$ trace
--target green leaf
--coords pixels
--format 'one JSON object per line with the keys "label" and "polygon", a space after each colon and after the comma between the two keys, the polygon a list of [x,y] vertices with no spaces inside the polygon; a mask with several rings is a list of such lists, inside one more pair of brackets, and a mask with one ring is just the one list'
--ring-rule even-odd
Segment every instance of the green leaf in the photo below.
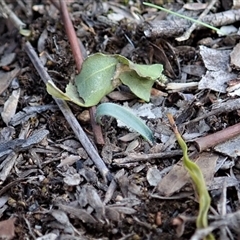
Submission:
{"label": "green leaf", "polygon": [[57,98],[68,101],[70,101],[80,106],[85,106],[78,94],[77,91],[76,87],[71,83],[68,84],[66,88],[66,93],[62,92],[53,82],[49,81],[48,80],[46,87],[47,85],[47,92],[54,97]]}
{"label": "green leaf", "polygon": [[136,64],[132,62],[126,58],[120,55],[116,55],[119,60],[122,64],[117,66],[117,73],[119,77],[123,84],[127,85],[134,94],[141,99],[145,101],[149,101],[150,99],[150,95],[151,89],[155,81],[162,75],[163,67],[161,64],[145,65],[140,64]]}
{"label": "green leaf", "polygon": [[135,71],[139,77],[147,78],[146,80],[148,79],[154,81],[156,81],[162,74],[163,69],[163,65],[159,64],[146,65],[142,64],[136,64],[132,62],[126,58],[120,55],[115,55],[119,60],[122,64],[127,65],[129,68],[130,69]]}
{"label": "green leaf", "polygon": [[119,105],[112,103],[103,103],[98,106],[96,112],[96,118],[97,122],[100,122],[100,118],[104,115],[107,115],[115,118],[119,120],[124,123],[124,124],[130,128],[131,128],[140,134],[147,140],[151,142],[155,141],[154,140],[153,134],[152,132],[142,120],[136,116],[128,109]]}
{"label": "green leaf", "polygon": [[148,102],[150,98],[150,95],[151,89],[154,83],[154,81],[147,80],[146,78],[142,77],[141,77],[134,71],[131,71],[127,72],[122,72],[119,77],[123,84],[127,85],[134,94],[141,99]]}
{"label": "green leaf", "polygon": [[84,100],[86,107],[91,106],[98,104],[101,99],[116,88],[115,82],[113,82],[113,79],[118,61],[114,56],[105,55],[100,53],[98,53],[88,57],[84,62],[82,66],[82,69],[80,73],[76,78],[75,84],[76,84],[80,97]]}
{"label": "green leaf", "polygon": [[47,91],[54,97],[73,102],[80,106],[87,107],[93,106],[98,104],[102,98],[119,86],[123,83],[128,86],[133,93],[140,98],[148,102],[150,98],[150,92],[155,80],[162,77],[163,66],[160,64],[147,65],[135,64],[126,58],[120,55],[105,55],[101,53],[97,53],[88,57],[84,62],[80,73],[75,80],[75,85],[71,84],[67,85],[65,94],[50,81],[47,85]]}

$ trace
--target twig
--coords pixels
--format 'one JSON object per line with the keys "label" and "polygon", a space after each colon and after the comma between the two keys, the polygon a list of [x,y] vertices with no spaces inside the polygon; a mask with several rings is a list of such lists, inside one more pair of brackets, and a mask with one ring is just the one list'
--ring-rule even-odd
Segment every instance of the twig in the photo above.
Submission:
{"label": "twig", "polygon": [[[65,101],[58,99],[54,98],[55,101],[59,107],[69,124],[77,137],[94,163],[105,180],[107,179],[110,180],[112,179],[112,176],[105,164],[90,141],[77,120],[76,119],[71,110]],[[41,61],[38,57],[36,53],[33,48],[29,42],[26,42],[25,49],[28,55],[39,74],[41,78],[44,81],[45,85],[48,81],[52,81],[49,75],[46,71]]]}
{"label": "twig", "polygon": [[[82,67],[83,59],[84,58],[79,45],[78,39],[75,32],[74,28],[69,15],[65,1],[60,0],[59,2],[62,15],[62,17],[67,35],[70,43],[73,54],[78,72],[80,72]],[[90,114],[91,122],[92,129],[93,131],[96,143],[100,145],[104,145],[105,144],[102,133],[101,127],[100,125],[96,123],[95,118],[96,107],[91,107],[89,110]]]}
{"label": "twig", "polygon": [[89,109],[90,117],[91,124],[94,135],[95,142],[99,145],[103,146],[105,143],[103,136],[102,131],[101,125],[97,124],[95,118],[96,111],[96,107],[94,106]]}
{"label": "twig", "polygon": [[0,196],[1,196],[13,186],[18,183],[24,180],[27,180],[24,178],[21,178],[17,179],[11,182],[5,186],[0,189]]}
{"label": "twig", "polygon": [[26,24],[21,21],[15,14],[6,4],[4,0],[0,0],[0,12],[4,18],[9,18],[14,25],[18,30],[20,30],[26,27]]}
{"label": "twig", "polygon": [[201,114],[202,115],[190,121],[185,123],[184,125],[188,125],[199,121],[203,119],[207,118],[214,115],[216,116],[224,112],[225,113],[227,113],[236,110],[240,109],[240,100],[239,98],[237,99],[232,99],[228,101],[219,103],[219,107],[214,108],[213,110],[207,113]]}
{"label": "twig", "polygon": [[112,160],[117,164],[122,164],[134,162],[145,161],[149,161],[155,159],[168,158],[182,155],[182,151],[180,150],[172,150],[174,151],[164,152],[149,154],[139,154],[141,155],[135,154],[129,154],[127,157],[123,158],[119,158]]}
{"label": "twig", "polygon": [[[149,22],[144,26],[140,26],[141,28],[144,27],[144,32],[147,37],[165,37],[167,38],[172,37],[176,37],[182,34],[191,26],[191,22],[187,20],[183,19],[177,19],[173,20],[166,20],[156,21],[153,23]],[[216,27],[220,26],[227,25],[234,23],[240,20],[240,9],[236,9],[238,10],[231,10],[219,13],[208,15],[204,17],[203,16],[202,22]],[[196,29],[198,29],[202,28],[202,26],[198,25]]]}
{"label": "twig", "polygon": [[60,7],[64,24],[65,30],[67,34],[71,47],[72,51],[75,61],[78,72],[78,74],[81,70],[82,65],[83,61],[82,53],[81,53],[77,37],[73,26],[67,9],[66,2],[61,0],[59,0]]}
{"label": "twig", "polygon": [[[178,41],[184,41],[188,39],[189,39],[190,36],[192,32],[196,29],[197,25],[198,24],[194,22],[188,30],[181,36],[175,39]],[[203,17],[205,17],[216,3],[219,0],[212,0],[198,18],[198,21],[202,20]]]}
{"label": "twig", "polygon": [[239,135],[240,133],[240,123],[239,123],[237,124],[236,124],[227,128],[212,134],[196,139],[195,141],[197,149],[201,152],[209,148],[213,147],[218,144],[226,141],[229,140],[234,137]]}
{"label": "twig", "polygon": [[201,114],[201,116],[197,117],[192,120],[188,122],[184,123],[184,125],[188,125],[193,123],[198,122],[203,119],[210,117],[214,115],[216,115],[216,116],[224,112],[225,113],[231,112],[236,110],[240,109],[240,99],[238,98],[234,99],[232,99],[225,102],[223,102],[219,103],[219,105],[214,107],[214,109],[212,109],[212,111],[205,113]]}

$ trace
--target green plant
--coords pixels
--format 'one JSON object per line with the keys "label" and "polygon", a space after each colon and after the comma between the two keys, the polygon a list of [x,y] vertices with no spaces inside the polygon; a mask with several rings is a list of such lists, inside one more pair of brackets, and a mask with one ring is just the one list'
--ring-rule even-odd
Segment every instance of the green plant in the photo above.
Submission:
{"label": "green plant", "polygon": [[[105,55],[101,53],[97,53],[88,57],[84,62],[80,74],[76,76],[75,83],[70,83],[66,86],[65,93],[63,92],[50,80],[47,84],[47,89],[48,93],[57,98],[73,102],[79,106],[86,107],[97,105],[103,97],[122,84],[127,85],[134,94],[145,101],[149,101],[151,88],[156,80],[164,82],[167,78],[162,77],[163,66],[160,64],[145,65],[141,64],[136,64],[121,55]],[[115,104],[108,103],[99,105],[96,116],[99,121],[101,115],[108,115],[116,118],[125,123],[128,127],[133,129],[140,133],[144,138],[153,143],[153,136],[151,131],[143,122],[127,109]]]}
{"label": "green plant", "polygon": [[[178,131],[177,127],[171,114],[168,114],[168,118],[171,126],[174,132],[178,142],[183,152],[183,163],[189,174],[194,184],[197,195],[199,202],[199,211],[196,223],[196,225],[198,229],[206,228],[208,225],[208,218],[207,216],[210,205],[211,199],[208,192],[204,178],[202,173],[201,170],[197,164],[190,160],[187,153],[188,149],[186,144]],[[214,235],[210,234],[204,239],[209,240],[215,240]]]}
{"label": "green plant", "polygon": [[60,98],[67,101],[71,101],[80,106],[85,107],[93,106],[98,104],[102,98],[122,84],[127,85],[134,94],[145,101],[149,101],[151,88],[157,79],[164,81],[164,78],[161,78],[163,69],[162,64],[156,64],[148,65],[136,64],[121,55],[105,55],[101,53],[97,53],[89,56],[84,62],[80,74],[76,76],[75,84],[69,83],[66,88],[65,93],[55,86],[53,82],[49,81],[47,84],[47,89],[48,93],[57,98]]}

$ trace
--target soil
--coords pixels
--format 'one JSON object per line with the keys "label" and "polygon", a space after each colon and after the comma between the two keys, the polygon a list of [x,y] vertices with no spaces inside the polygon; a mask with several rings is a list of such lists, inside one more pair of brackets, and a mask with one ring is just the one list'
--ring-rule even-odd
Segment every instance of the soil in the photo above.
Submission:
{"label": "soil", "polygon": [[[159,173],[158,183],[165,177],[173,166],[181,165],[182,153],[167,119],[167,111],[173,114],[181,134],[193,133],[199,123],[185,124],[211,110],[213,105],[230,100],[227,92],[219,92],[210,88],[186,87],[179,90],[166,89],[167,83],[177,83],[199,82],[206,70],[200,48],[200,44],[212,49],[233,50],[239,39],[237,34],[223,37],[208,29],[195,30],[186,41],[179,42],[173,37],[146,36],[145,29],[152,25],[153,19],[160,21],[166,19],[166,14],[155,9],[142,5],[141,1],[66,1],[72,22],[81,46],[83,57],[99,52],[106,54],[120,54],[138,64],[163,64],[166,83],[156,82],[151,93],[151,111],[147,106],[142,117],[154,134],[156,143],[152,144],[138,135],[130,136],[131,130],[120,126],[116,119],[108,117],[102,119],[103,144],[96,141],[96,133],[91,123],[89,108],[84,108],[68,102],[72,112],[103,161],[111,174],[104,178],[96,165],[82,145],[65,117],[56,104],[52,96],[47,92],[45,84],[26,51],[26,42],[30,42],[54,83],[63,91],[69,82],[74,82],[78,70],[61,15],[58,1],[38,0],[18,1],[6,0],[6,5],[23,21],[30,32],[29,36],[21,35],[9,18],[0,17],[0,67],[2,79],[6,79],[1,86],[0,99],[0,178],[1,183],[0,188],[0,239],[185,239],[191,239],[196,230],[196,218],[198,214],[198,198],[189,179],[179,188],[171,191],[173,183],[164,184],[171,194],[160,190],[157,183],[151,184]],[[221,184],[218,189],[212,187],[210,192],[212,211],[208,215],[211,223],[218,219],[217,213],[225,220],[230,219],[220,214],[219,205],[223,190],[227,188],[225,208],[227,212],[237,213],[239,206],[239,186],[228,182],[225,188]],[[239,122],[238,108],[209,116],[204,119],[204,124],[199,127],[198,137],[208,135],[229,127]],[[136,104],[148,104],[132,94],[127,86],[121,86],[105,97],[100,102],[112,102],[140,110]],[[238,155],[233,157],[209,147],[206,151],[217,155],[218,159],[226,158],[233,165],[216,170],[214,165],[202,173],[210,172],[210,178],[234,176],[238,179]],[[235,226],[231,231],[231,223],[223,223],[231,233],[224,238],[224,233],[218,229],[214,231],[215,237],[221,239],[237,239],[238,233]],[[185,1],[154,1],[176,11],[184,7]],[[212,13],[219,13],[232,8],[220,2],[212,9]],[[19,96],[11,100],[10,110],[6,111],[6,103],[16,89],[20,89]],[[190,156],[200,154],[191,140],[188,144]],[[150,156],[149,159],[122,161],[126,158],[133,159],[140,154]],[[158,117],[152,118],[148,117],[153,108],[158,113]],[[9,62],[3,58],[14,53],[14,58]],[[23,114],[21,120],[15,123],[17,113]],[[40,134],[35,142],[29,138],[35,134]],[[190,73],[186,73],[186,66],[194,66]],[[13,69],[19,69],[18,73],[12,78]],[[162,199],[154,198],[151,194],[158,194]],[[232,69],[232,73],[238,74],[238,69]],[[234,21],[234,26],[238,27],[239,23]],[[27,112],[28,107],[32,109],[32,113]],[[45,105],[44,111],[39,109]],[[204,126],[209,128],[203,131]],[[154,175],[151,171],[157,171]]]}

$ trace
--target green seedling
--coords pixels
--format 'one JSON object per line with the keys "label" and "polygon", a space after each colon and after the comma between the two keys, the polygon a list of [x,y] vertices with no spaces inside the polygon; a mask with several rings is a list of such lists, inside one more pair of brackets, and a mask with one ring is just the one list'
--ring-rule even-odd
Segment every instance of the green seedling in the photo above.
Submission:
{"label": "green seedling", "polygon": [[[208,216],[207,218],[208,212],[210,207],[211,199],[208,192],[204,178],[202,173],[201,170],[197,164],[190,160],[187,152],[188,150],[187,146],[185,142],[178,131],[177,127],[173,118],[171,114],[168,114],[168,118],[171,126],[174,132],[178,142],[183,152],[183,162],[184,166],[187,170],[193,182],[199,202],[199,212],[197,217],[196,224],[197,228],[200,229],[208,227]],[[209,234],[205,239],[206,240],[213,240],[215,239],[213,235]]]}
{"label": "green seedling", "polygon": [[85,107],[93,106],[98,104],[102,98],[122,84],[127,85],[136,96],[145,101],[149,101],[151,89],[155,81],[159,79],[162,81],[166,80],[162,76],[163,66],[159,64],[146,65],[136,64],[121,55],[105,55],[101,53],[97,53],[88,57],[84,62],[80,74],[76,76],[75,83],[69,83],[65,89],[65,93],[56,87],[54,83],[49,81],[47,84],[47,89],[48,93],[57,98],[60,98],[64,100],[71,101],[80,106]]}
{"label": "green seedling", "polygon": [[[63,93],[51,80],[47,84],[47,89],[48,93],[57,98],[72,102],[82,107],[90,107],[98,104],[102,98],[122,84],[127,85],[129,88],[136,96],[145,101],[149,101],[151,89],[156,80],[164,82],[167,79],[162,76],[163,66],[160,64],[154,64],[150,65],[136,64],[121,55],[105,55],[101,53],[97,53],[88,57],[84,62],[80,74],[76,76],[75,83],[69,83]],[[101,104],[97,110],[97,118],[103,115],[108,115],[116,118],[125,123],[127,127],[131,128],[138,132],[146,139],[151,142],[153,142],[153,136],[151,131],[143,122],[127,109],[115,104],[107,103],[109,104]]]}

